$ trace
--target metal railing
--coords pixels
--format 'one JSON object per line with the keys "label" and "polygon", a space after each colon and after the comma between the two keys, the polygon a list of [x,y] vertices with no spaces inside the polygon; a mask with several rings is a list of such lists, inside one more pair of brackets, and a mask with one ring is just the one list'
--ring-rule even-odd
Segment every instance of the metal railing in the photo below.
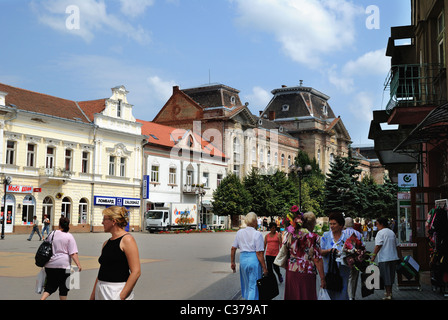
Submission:
{"label": "metal railing", "polygon": [[385,82],[385,92],[388,88],[390,92],[390,99],[386,107],[387,112],[391,113],[396,106],[406,106],[439,105],[446,101],[446,96],[442,84],[442,78],[446,76],[445,70],[443,66],[439,64],[406,64],[402,65],[396,65],[392,67]]}

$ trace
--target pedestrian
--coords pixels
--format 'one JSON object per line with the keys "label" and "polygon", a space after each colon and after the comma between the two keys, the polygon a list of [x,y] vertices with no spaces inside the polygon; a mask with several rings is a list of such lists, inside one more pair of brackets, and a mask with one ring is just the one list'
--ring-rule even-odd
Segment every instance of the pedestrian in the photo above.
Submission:
{"label": "pedestrian", "polygon": [[286,267],[285,288],[284,300],[317,300],[316,275],[318,271],[320,278],[321,288],[325,288],[326,284],[322,257],[320,247],[320,237],[313,232],[316,222],[316,217],[311,211],[303,214],[296,212],[292,219],[291,224],[287,229],[284,244],[288,247],[289,259]]}
{"label": "pedestrian", "polygon": [[99,259],[100,267],[90,298],[92,300],[134,300],[134,294],[133,290],[141,274],[141,270],[138,247],[134,237],[124,229],[128,224],[128,213],[125,207],[112,206],[103,210],[103,219],[102,223],[105,231],[111,233],[111,238],[103,244],[101,255]]}
{"label": "pedestrian", "polygon": [[262,226],[262,221],[261,217],[258,217],[257,220],[257,228],[258,226],[257,230],[261,230]]}
{"label": "pedestrian", "polygon": [[357,231],[361,233],[362,233],[362,227],[360,221],[361,220],[357,217],[355,220],[353,228]]}
{"label": "pedestrian", "polygon": [[321,239],[321,253],[324,259],[324,266],[325,274],[327,274],[329,270],[329,260],[331,257],[331,251],[335,252],[338,257],[336,260],[342,280],[342,290],[339,292],[327,288],[327,291],[330,296],[331,300],[348,300],[348,281],[350,270],[348,266],[341,264],[340,256],[345,242],[347,239],[346,235],[343,231],[345,220],[342,213],[337,212],[329,214],[330,231],[325,232]]}
{"label": "pedestrian", "polygon": [[[358,282],[359,272],[356,268],[351,268],[348,280],[348,292],[349,300],[355,300],[357,287]],[[346,219],[345,217],[345,228],[343,232],[346,234],[346,238],[349,239],[354,233],[357,239],[358,239],[364,244],[362,240],[362,234],[354,228],[354,222],[352,218],[351,217],[347,217]]]}
{"label": "pedestrian", "polygon": [[43,240],[42,239],[42,237],[39,231],[38,222],[37,216],[33,216],[33,225],[32,230],[30,234],[28,239],[26,240],[30,241],[32,240],[32,236],[33,238],[35,232],[37,233],[39,237],[39,241]]}
{"label": "pedestrian", "polygon": [[381,217],[376,220],[376,225],[378,229],[375,239],[375,248],[371,259],[373,262],[377,256],[378,258],[378,264],[380,271],[380,275],[384,282],[385,294],[384,300],[392,300],[392,285],[394,284],[395,280],[396,265],[399,259],[397,252],[397,242],[395,234],[388,226],[388,222],[387,218]]}
{"label": "pedestrian", "polygon": [[44,237],[44,233],[46,230],[47,234],[47,238],[49,234],[49,232],[50,221],[47,215],[45,214],[44,214],[42,233],[42,237]]}
{"label": "pedestrian", "polygon": [[245,217],[245,222],[247,227],[238,231],[231,249],[231,268],[235,274],[236,270],[235,258],[237,249],[241,250],[240,257],[240,280],[242,297],[247,300],[259,300],[259,295],[257,285],[257,280],[261,278],[263,274],[268,276],[268,272],[264,258],[264,243],[262,233],[256,230],[257,226],[257,216],[254,212],[250,212]]}
{"label": "pedestrian", "polygon": [[268,221],[266,217],[264,217],[263,220],[263,231],[267,231],[268,229]]}
{"label": "pedestrian", "polygon": [[363,237],[364,241],[368,241],[368,228],[367,221],[364,221],[364,224],[362,225]]}
{"label": "pedestrian", "polygon": [[68,279],[71,273],[71,261],[73,260],[77,266],[80,273],[82,269],[78,256],[78,250],[76,242],[72,234],[69,233],[69,226],[70,222],[68,218],[63,217],[59,221],[59,226],[58,230],[53,231],[51,235],[53,254],[50,260],[44,266],[46,274],[46,282],[44,288],[44,292],[42,293],[41,300],[46,300],[48,297],[59,289],[59,296],[60,300],[66,300],[70,288],[67,285]]}
{"label": "pedestrian", "polygon": [[275,274],[276,273],[280,283],[283,283],[283,278],[279,266],[273,263],[280,250],[282,243],[282,238],[281,234],[277,230],[277,224],[274,222],[269,222],[269,228],[270,232],[265,236],[264,240],[264,244],[266,263],[267,268],[269,273],[273,275],[275,270]]}

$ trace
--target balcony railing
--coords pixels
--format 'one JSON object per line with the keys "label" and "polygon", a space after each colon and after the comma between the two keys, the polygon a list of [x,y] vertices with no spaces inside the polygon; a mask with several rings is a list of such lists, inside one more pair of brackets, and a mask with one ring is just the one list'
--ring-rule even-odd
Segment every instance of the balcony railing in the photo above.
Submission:
{"label": "balcony railing", "polygon": [[446,77],[445,70],[441,64],[407,64],[405,65],[396,65],[392,67],[385,82],[385,90],[389,89],[390,93],[390,100],[386,107],[387,112],[391,113],[396,106],[410,106],[439,105],[446,102],[446,94],[443,92],[447,89],[443,89],[442,78]]}
{"label": "balcony railing", "polygon": [[72,172],[67,170],[64,168],[57,167],[49,168],[41,167],[39,170],[39,175],[43,177],[52,178],[57,178],[70,179],[72,175]]}

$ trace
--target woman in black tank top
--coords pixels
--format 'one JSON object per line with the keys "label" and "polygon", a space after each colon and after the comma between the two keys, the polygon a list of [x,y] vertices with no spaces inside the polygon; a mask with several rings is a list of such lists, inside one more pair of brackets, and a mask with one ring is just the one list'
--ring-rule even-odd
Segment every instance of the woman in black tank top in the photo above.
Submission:
{"label": "woman in black tank top", "polygon": [[137,244],[131,234],[127,233],[124,228],[127,224],[127,210],[122,207],[118,207],[114,206],[103,210],[103,224],[105,232],[110,232],[112,236],[109,240],[104,243],[99,261],[100,265],[100,269],[90,299],[92,300],[129,299],[133,299],[133,289],[141,273],[139,256]]}

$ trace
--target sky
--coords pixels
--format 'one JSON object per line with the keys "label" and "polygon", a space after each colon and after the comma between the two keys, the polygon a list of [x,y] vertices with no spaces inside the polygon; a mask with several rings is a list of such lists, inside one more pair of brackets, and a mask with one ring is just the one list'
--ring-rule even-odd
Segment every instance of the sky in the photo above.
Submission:
{"label": "sky", "polygon": [[297,87],[302,79],[304,84],[330,96],[329,104],[336,115],[341,117],[355,145],[373,145],[373,141],[367,138],[373,110],[383,110],[389,99],[384,84],[390,68],[390,59],[385,53],[391,27],[411,24],[410,0],[155,0],[0,0],[0,59],[0,82],[6,84],[71,100],[82,101],[112,97],[111,88],[122,85],[129,91],[128,102],[133,105],[133,113],[136,118],[151,121],[171,96],[173,85],[185,89],[211,83],[220,83],[239,90],[241,101],[249,103],[249,108],[254,115],[265,109],[272,97],[271,91],[284,85]]}

